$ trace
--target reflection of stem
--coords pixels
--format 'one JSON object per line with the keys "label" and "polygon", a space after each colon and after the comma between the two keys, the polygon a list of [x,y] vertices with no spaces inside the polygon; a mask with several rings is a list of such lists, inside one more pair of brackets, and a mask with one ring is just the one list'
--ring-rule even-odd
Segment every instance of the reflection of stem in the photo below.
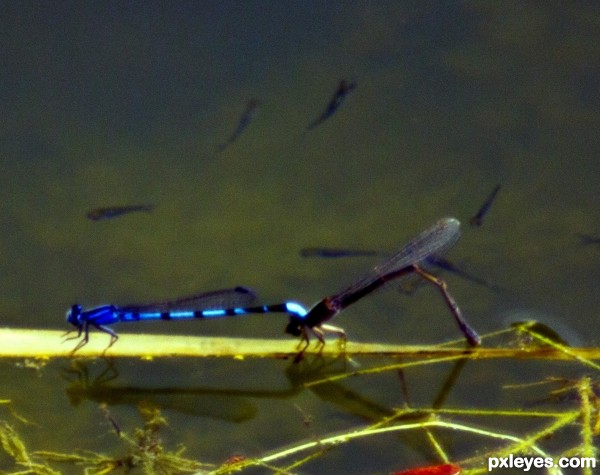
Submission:
{"label": "reflection of stem", "polygon": [[[307,387],[316,386],[322,384],[336,381],[356,376],[370,374],[374,374],[388,371],[405,369],[414,366],[420,366],[432,364],[437,364],[445,362],[460,360],[464,359],[466,357],[465,353],[469,354],[473,351],[479,352],[480,349],[476,350],[466,350],[462,349],[458,354],[449,356],[442,356],[438,358],[431,358],[435,355],[431,354],[425,356],[422,354],[418,355],[424,358],[428,357],[432,359],[419,360],[411,362],[394,364],[380,367],[370,368],[363,370],[357,370],[337,375],[329,376],[325,378],[308,382],[303,386]],[[439,349],[442,353],[446,350]],[[405,354],[401,356],[409,356]]]}

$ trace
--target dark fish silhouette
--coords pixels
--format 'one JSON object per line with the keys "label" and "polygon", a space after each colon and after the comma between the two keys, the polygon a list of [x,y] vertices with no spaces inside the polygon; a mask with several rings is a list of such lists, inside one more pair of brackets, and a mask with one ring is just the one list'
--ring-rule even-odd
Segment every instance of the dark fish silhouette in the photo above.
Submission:
{"label": "dark fish silhouette", "polygon": [[488,212],[491,206],[495,199],[497,194],[501,187],[501,184],[496,185],[487,199],[478,211],[470,220],[470,224],[473,226],[481,226],[483,222],[483,219]]}
{"label": "dark fish silhouette", "polygon": [[255,117],[261,104],[257,99],[252,99],[248,102],[244,111],[239,120],[236,128],[227,141],[221,145],[218,150],[219,153],[223,152],[226,148],[235,142],[248,126]]}
{"label": "dark fish silhouette", "polygon": [[[330,259],[360,257],[384,257],[389,256],[389,253],[374,250],[318,247],[308,247],[300,250],[300,256],[306,258],[326,258]],[[428,265],[453,274],[463,279],[483,286],[494,291],[502,290],[497,286],[487,281],[468,272],[443,257],[433,255],[426,258],[423,262]]]}
{"label": "dark fish silhouette", "polygon": [[307,126],[307,131],[314,129],[334,114],[347,96],[356,86],[356,82],[349,82],[343,79],[339,84],[338,88],[331,99],[325,111],[314,121]]}
{"label": "dark fish silhouette", "polygon": [[109,219],[117,217],[126,214],[134,212],[139,212],[141,211],[150,213],[154,210],[154,205],[132,205],[130,206],[125,206],[103,207],[94,209],[89,211],[86,215],[88,219],[95,221]]}
{"label": "dark fish silhouette", "polygon": [[429,256],[425,262],[440,269],[451,273],[463,279],[483,286],[493,291],[498,291],[502,290],[500,287],[470,273],[466,271],[444,258],[439,256]]}
{"label": "dark fish silhouette", "polygon": [[310,258],[314,257],[329,258],[356,257],[383,256],[385,254],[372,250],[348,249],[318,247],[310,247],[308,248],[304,248],[300,250],[300,256]]}
{"label": "dark fish silhouette", "polygon": [[579,238],[582,245],[600,245],[600,236],[595,236],[583,234],[576,234]]}

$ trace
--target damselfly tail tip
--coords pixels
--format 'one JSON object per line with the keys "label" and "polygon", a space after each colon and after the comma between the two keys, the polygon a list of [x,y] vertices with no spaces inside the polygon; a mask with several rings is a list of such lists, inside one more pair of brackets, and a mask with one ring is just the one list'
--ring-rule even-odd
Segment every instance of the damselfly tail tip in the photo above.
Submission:
{"label": "damselfly tail tip", "polygon": [[257,292],[252,289],[248,287],[242,286],[238,286],[234,288],[234,291],[239,294],[243,294],[250,295],[255,297],[257,296]]}

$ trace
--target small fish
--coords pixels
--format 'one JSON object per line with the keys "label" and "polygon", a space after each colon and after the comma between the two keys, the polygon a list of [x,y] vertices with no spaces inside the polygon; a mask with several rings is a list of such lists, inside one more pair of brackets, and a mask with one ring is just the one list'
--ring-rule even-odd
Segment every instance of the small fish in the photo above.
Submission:
{"label": "small fish", "polygon": [[583,234],[576,234],[579,238],[582,245],[600,245],[600,236],[595,236]]}
{"label": "small fish", "polygon": [[[315,247],[300,249],[300,256],[307,258],[342,258],[365,257],[384,257],[389,256],[389,253],[373,250]],[[495,285],[466,271],[443,257],[432,255],[425,259],[425,263],[441,270],[449,272],[463,279],[485,287],[493,291],[503,290]],[[405,291],[408,293],[412,292],[412,288]]]}
{"label": "small fish", "polygon": [[154,205],[133,205],[131,206],[125,206],[103,207],[94,209],[89,211],[86,215],[88,219],[95,221],[109,219],[133,212],[139,212],[141,211],[150,213],[154,210]]}
{"label": "small fish", "polygon": [[386,254],[371,250],[347,249],[330,248],[312,247],[307,248],[300,249],[300,256],[308,258],[318,257],[321,258],[334,258],[357,257],[382,256]]}
{"label": "small fish", "polygon": [[502,289],[494,284],[489,283],[489,282],[470,273],[461,268],[444,258],[439,256],[430,256],[425,261],[425,262],[438,268],[444,270],[473,283],[475,283],[485,287],[493,291],[500,291]]}
{"label": "small fish", "polygon": [[244,111],[239,120],[236,128],[227,141],[221,145],[218,150],[218,154],[222,152],[229,146],[235,142],[248,126],[255,117],[261,104],[257,99],[252,99],[248,102]]}
{"label": "small fish", "polygon": [[346,97],[356,86],[356,82],[349,82],[345,80],[342,80],[324,112],[314,121],[307,126],[307,131],[314,129],[334,114],[340,106]]}
{"label": "small fish", "polygon": [[496,185],[487,199],[475,215],[470,220],[471,226],[481,226],[483,222],[483,219],[488,212],[491,206],[495,199],[497,194],[500,189],[501,184]]}

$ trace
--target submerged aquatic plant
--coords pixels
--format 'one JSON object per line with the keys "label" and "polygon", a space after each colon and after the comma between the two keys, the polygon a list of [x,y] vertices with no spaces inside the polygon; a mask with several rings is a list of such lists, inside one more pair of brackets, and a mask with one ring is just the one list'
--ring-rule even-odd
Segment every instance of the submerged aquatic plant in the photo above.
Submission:
{"label": "submerged aquatic plant", "polygon": [[139,406],[140,414],[144,422],[143,427],[134,429],[132,437],[126,434],[108,412],[107,408],[102,408],[116,435],[125,443],[126,453],[121,456],[113,457],[89,451],[84,452],[62,453],[43,451],[36,451],[33,455],[48,461],[60,462],[83,467],[85,473],[89,475],[104,475],[120,469],[130,470],[139,469],[142,473],[151,475],[160,474],[169,475],[191,473],[199,473],[206,465],[182,456],[185,448],[181,446],[173,451],[166,450],[160,437],[160,429],[167,424],[158,408],[143,404]]}

